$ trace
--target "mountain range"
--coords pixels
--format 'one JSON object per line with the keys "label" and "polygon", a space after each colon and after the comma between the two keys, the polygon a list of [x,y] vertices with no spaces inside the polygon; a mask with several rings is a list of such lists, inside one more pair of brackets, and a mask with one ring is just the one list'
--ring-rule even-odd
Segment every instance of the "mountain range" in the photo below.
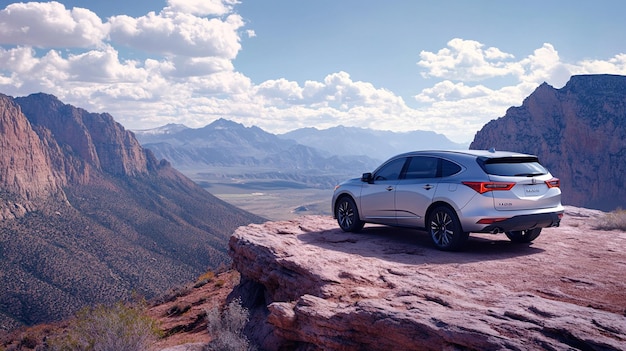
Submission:
{"label": "mountain range", "polygon": [[52,95],[34,94],[27,97],[15,98],[0,94],[0,244],[0,331],[66,317],[83,306],[127,299],[134,294],[148,298],[159,295],[176,286],[191,281],[207,270],[229,264],[226,243],[233,230],[242,225],[260,222],[264,219],[230,205],[214,197],[163,160],[158,161],[149,150],[142,148],[132,133],[126,130],[108,114],[95,114],[63,103]]}
{"label": "mountain range", "polygon": [[250,127],[225,119],[219,119],[202,128],[189,128],[180,124],[170,124],[152,129],[133,131],[143,146],[149,149],[159,158],[167,159],[176,168],[191,176],[200,172],[201,176],[193,178],[198,180],[204,177],[225,178],[229,175],[239,178],[291,181],[295,186],[300,185],[318,188],[331,188],[340,181],[374,169],[384,160],[398,153],[417,149],[440,148],[467,148],[467,145],[452,142],[444,136],[433,132],[419,131],[398,133],[340,126],[323,130],[312,128],[304,128],[280,135],[272,134],[254,126]]}
{"label": "mountain range", "polygon": [[383,161],[397,154],[410,151],[436,149],[467,149],[470,144],[457,143],[450,140],[443,135],[430,131],[417,130],[406,132],[395,132],[352,127],[339,126],[322,130],[312,127],[298,129],[278,136],[282,138],[292,139],[304,145],[325,151],[331,154],[350,155],[365,155],[379,161]]}

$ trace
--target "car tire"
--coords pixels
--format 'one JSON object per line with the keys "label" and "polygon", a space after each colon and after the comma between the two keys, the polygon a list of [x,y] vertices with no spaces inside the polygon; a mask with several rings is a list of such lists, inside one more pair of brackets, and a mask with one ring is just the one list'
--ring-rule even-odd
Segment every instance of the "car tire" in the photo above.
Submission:
{"label": "car tire", "polygon": [[536,228],[532,229],[517,231],[513,231],[505,232],[505,234],[512,242],[517,243],[529,243],[536,239],[540,235],[542,228]]}
{"label": "car tire", "polygon": [[348,232],[358,232],[363,228],[364,224],[360,219],[358,209],[353,199],[349,197],[344,196],[337,201],[335,208],[335,216],[340,227],[343,231]]}
{"label": "car tire", "polygon": [[439,206],[432,210],[429,215],[428,222],[429,233],[434,244],[438,249],[446,251],[456,251],[461,249],[464,245],[468,238],[469,234],[468,232],[463,232],[460,222],[455,212],[446,206]]}

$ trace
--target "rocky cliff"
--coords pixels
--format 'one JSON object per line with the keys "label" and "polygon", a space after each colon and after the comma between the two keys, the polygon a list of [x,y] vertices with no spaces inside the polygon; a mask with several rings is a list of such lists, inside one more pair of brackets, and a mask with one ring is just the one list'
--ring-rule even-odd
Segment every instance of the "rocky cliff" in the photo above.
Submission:
{"label": "rocky cliff", "polygon": [[561,179],[561,187],[563,191],[563,202],[570,205],[609,210],[619,207],[626,207],[626,175],[626,76],[608,75],[582,75],[573,77],[562,89],[556,89],[544,83],[525,99],[521,107],[511,107],[504,116],[485,125],[476,135],[469,148],[486,149],[493,147],[497,149],[536,154],[544,165],[557,177]]}
{"label": "rocky cliff", "polygon": [[68,185],[83,185],[87,184],[102,173],[118,176],[130,176],[147,175],[149,171],[155,171],[158,165],[156,158],[149,152],[142,148],[131,132],[127,131],[108,114],[94,114],[73,106],[64,104],[52,95],[36,94],[16,99],[0,94],[0,146],[2,151],[0,157],[0,190],[5,193],[0,209],[0,220],[23,216],[26,212],[36,209],[34,202],[54,196],[62,200],[65,195],[62,188]]}
{"label": "rocky cliff", "polygon": [[242,277],[240,285],[232,291],[231,298],[240,297],[252,314],[246,333],[265,350],[618,350],[626,350],[626,283],[620,278],[626,265],[626,253],[619,248],[626,246],[626,232],[597,232],[592,225],[602,214],[598,211],[567,207],[562,227],[546,229],[532,245],[513,244],[503,236],[484,234],[471,236],[465,252],[452,253],[434,250],[425,232],[369,225],[359,234],[341,232],[330,217],[303,217],[296,220],[240,227],[230,239],[230,255]]}
{"label": "rocky cliff", "polygon": [[29,211],[34,211],[36,207],[33,201],[54,196],[64,197],[61,186],[65,185],[65,179],[55,177],[51,161],[44,144],[23,114],[19,105],[10,97],[0,95],[0,220],[8,219],[22,216]]}
{"label": "rocky cliff", "polygon": [[127,131],[108,114],[96,114],[62,103],[53,95],[35,94],[24,98],[0,97],[0,332],[22,325],[28,325],[65,318],[86,304],[106,303],[129,298],[134,293],[149,298],[162,293],[175,286],[191,281],[208,269],[228,264],[227,241],[232,232],[239,226],[264,220],[215,198],[164,161],[158,162],[151,152],[142,148],[131,132]]}
{"label": "rocky cliff", "polygon": [[157,166],[157,160],[150,152],[142,148],[131,132],[126,130],[107,113],[91,113],[83,109],[62,103],[54,96],[41,93],[15,99],[39,136],[50,149],[54,168],[61,177],[67,176],[72,184],[87,184],[94,171],[107,173],[117,176],[134,176],[143,175],[155,170]]}

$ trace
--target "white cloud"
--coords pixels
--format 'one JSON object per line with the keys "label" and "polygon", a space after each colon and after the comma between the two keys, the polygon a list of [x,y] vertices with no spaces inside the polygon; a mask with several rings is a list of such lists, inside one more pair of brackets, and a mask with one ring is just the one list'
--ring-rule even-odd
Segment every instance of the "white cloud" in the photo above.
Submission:
{"label": "white cloud", "polygon": [[217,97],[225,99],[235,99],[237,95],[248,95],[252,89],[253,85],[249,78],[238,72],[224,71],[213,74],[200,77],[192,77],[186,80],[185,81],[185,87],[195,95],[202,97]]}
{"label": "white cloud", "polygon": [[35,51],[29,47],[20,47],[12,49],[6,50],[0,48],[0,66],[6,70],[13,73],[13,75],[19,75],[29,73],[39,61],[39,59],[35,57]]}
{"label": "white cloud", "polygon": [[16,91],[26,92],[30,93],[44,91],[57,91],[61,88],[59,83],[65,82],[69,75],[66,63],[56,51],[51,51],[42,57],[36,57],[34,50],[30,48],[18,47],[18,48],[7,50],[0,49],[0,74],[4,71],[9,72],[3,79],[4,83],[2,88],[10,94]]}
{"label": "white cloud", "polygon": [[40,2],[16,3],[10,4],[4,9],[0,11],[0,44],[23,45],[52,48],[84,48],[101,46],[108,33],[108,24],[104,24],[97,15],[89,10],[81,8],[75,8],[71,10],[66,9],[63,4],[54,1],[46,3]]}
{"label": "white cloud", "polygon": [[495,77],[505,76],[511,74],[511,68],[509,63],[505,60],[514,58],[514,56],[503,52],[496,48],[491,47],[483,50],[484,45],[476,41],[456,38],[451,40],[447,43],[448,47],[440,50],[436,53],[425,51],[421,51],[420,56],[421,60],[416,64],[427,69],[427,71],[422,73],[425,78],[432,77],[455,80],[474,81]]}
{"label": "white cloud", "polygon": [[610,59],[605,61],[599,60],[585,60],[575,67],[571,67],[572,74],[595,74],[610,73],[615,74],[626,75],[626,54],[622,54],[617,55]]}
{"label": "white cloud", "polygon": [[277,102],[294,102],[302,100],[302,93],[303,89],[299,87],[298,83],[288,81],[285,79],[280,79],[276,80],[268,80],[258,85],[257,90],[258,94],[267,97],[269,100]]}
{"label": "white cloud", "polygon": [[243,19],[238,15],[230,15],[224,20],[213,18],[209,19],[178,12],[171,13],[163,12],[158,15],[152,12],[147,15],[139,18],[134,18],[127,16],[116,16],[109,19],[111,27],[110,37],[113,42],[150,52],[173,56],[204,57],[219,57],[227,59],[234,59],[241,48],[237,31],[243,26]]}
{"label": "white cloud", "polygon": [[68,80],[96,83],[121,83],[128,82],[132,83],[141,82],[146,79],[147,73],[145,69],[138,67],[138,62],[132,61],[120,62],[117,51],[111,47],[108,47],[104,50],[98,51],[94,50],[84,53],[76,55],[71,55],[65,62],[66,69],[69,74]]}
{"label": "white cloud", "polygon": [[463,99],[485,96],[491,94],[493,91],[481,85],[473,86],[467,86],[463,83],[454,83],[448,80],[446,80],[436,84],[431,88],[424,89],[420,94],[415,97],[419,102],[428,103],[438,101],[455,101]]}
{"label": "white cloud", "polygon": [[169,11],[187,13],[201,16],[210,15],[223,15],[232,12],[233,8],[239,1],[235,0],[168,0],[167,2],[169,6],[165,8],[166,13]]}
{"label": "white cloud", "polygon": [[539,84],[545,81],[551,82],[551,84],[561,87],[565,84],[571,75],[567,66],[562,63],[558,53],[551,44],[544,43],[542,47],[534,51],[533,54],[524,59],[519,62],[520,67],[522,67],[522,71],[519,72],[518,77],[521,81],[535,83]]}
{"label": "white cloud", "polygon": [[181,78],[188,77],[205,76],[220,72],[233,71],[234,67],[231,60],[218,57],[174,57],[170,60],[176,69],[172,73],[172,77]]}

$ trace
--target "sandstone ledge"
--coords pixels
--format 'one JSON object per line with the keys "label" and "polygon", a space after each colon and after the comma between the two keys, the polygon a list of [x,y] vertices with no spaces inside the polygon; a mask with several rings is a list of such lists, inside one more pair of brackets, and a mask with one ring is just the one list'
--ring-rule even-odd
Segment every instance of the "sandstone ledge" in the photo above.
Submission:
{"label": "sandstone ledge", "polygon": [[332,218],[321,216],[302,217],[295,220],[240,227],[230,239],[230,255],[243,280],[231,295],[241,296],[251,312],[251,319],[247,329],[249,336],[265,350],[452,350],[546,349],[551,350],[626,350],[626,283],[622,277],[626,266],[626,233],[619,231],[606,232],[592,230],[590,224],[601,212],[569,207],[561,227],[548,229],[531,245],[512,244],[502,235],[471,235],[467,250],[457,253],[440,252],[433,248],[426,232],[369,225],[359,234],[341,232]]}

